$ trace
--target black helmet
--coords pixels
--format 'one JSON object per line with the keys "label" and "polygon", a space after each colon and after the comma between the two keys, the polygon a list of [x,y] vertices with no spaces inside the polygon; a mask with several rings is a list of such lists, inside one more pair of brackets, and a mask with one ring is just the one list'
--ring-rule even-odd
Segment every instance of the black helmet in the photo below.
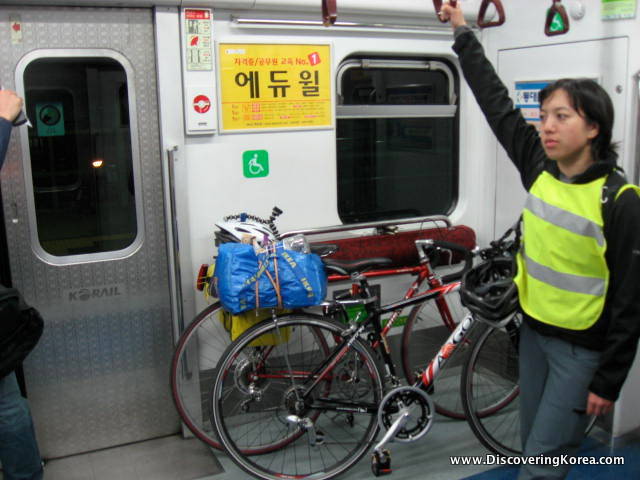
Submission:
{"label": "black helmet", "polygon": [[511,257],[501,256],[486,260],[466,272],[462,279],[460,292],[462,303],[479,318],[494,323],[510,318],[518,306],[518,295],[517,288],[513,280],[516,272],[515,260]]}

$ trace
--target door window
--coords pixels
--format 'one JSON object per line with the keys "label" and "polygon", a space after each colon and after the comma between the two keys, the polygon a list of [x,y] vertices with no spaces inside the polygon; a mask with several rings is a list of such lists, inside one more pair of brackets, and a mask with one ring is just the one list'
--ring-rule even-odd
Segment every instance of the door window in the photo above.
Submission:
{"label": "door window", "polygon": [[26,112],[32,124],[28,134],[30,169],[25,170],[30,177],[32,218],[37,236],[37,250],[49,259],[82,255],[86,261],[95,260],[97,255],[130,249],[139,238],[140,220],[136,198],[138,184],[135,165],[139,161],[132,147],[132,120],[129,113],[131,87],[125,67],[113,57],[63,57],[57,56],[36,58],[27,64],[23,72]]}

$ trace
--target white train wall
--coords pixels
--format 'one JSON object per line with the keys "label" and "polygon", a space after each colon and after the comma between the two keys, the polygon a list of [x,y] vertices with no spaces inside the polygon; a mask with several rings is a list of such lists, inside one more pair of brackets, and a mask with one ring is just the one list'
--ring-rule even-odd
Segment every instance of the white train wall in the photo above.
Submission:
{"label": "white train wall", "polygon": [[[192,297],[194,268],[211,258],[213,225],[222,215],[244,211],[267,214],[273,204],[286,211],[279,222],[282,230],[339,224],[336,201],[336,130],[262,132],[185,136],[181,116],[183,105],[179,87],[181,50],[176,39],[180,36],[178,15],[175,9],[158,9],[157,14],[162,124],[165,147],[177,146],[176,177],[184,313],[200,307],[199,299]],[[493,64],[513,92],[516,82],[549,80],[573,76],[588,76],[598,79],[611,94],[616,108],[615,141],[619,142],[620,162],[631,178],[637,180],[638,76],[640,69],[640,19],[603,20],[599,0],[564,1],[571,20],[568,33],[550,38],[543,33],[548,2],[513,0],[505,3],[507,22],[500,27],[477,31]],[[382,55],[442,57],[455,63],[451,32],[434,18],[430,2],[338,1],[338,21],[382,24],[390,27],[357,28],[284,25],[284,20],[320,21],[318,2],[257,2],[253,10],[217,8],[214,1],[213,37],[215,42],[246,43],[330,43],[332,47],[332,73],[344,58],[355,53]],[[516,219],[525,196],[516,172],[494,139],[466,85],[461,80],[460,103],[460,166],[458,203],[450,215],[452,222],[473,226],[481,244],[497,236]],[[640,398],[640,370],[636,363],[617,406],[612,430],[615,436],[640,426],[640,420],[634,411],[634,399]],[[269,150],[272,173],[265,179],[243,179],[240,160],[243,150]],[[469,21],[473,23],[480,1],[460,1]],[[238,23],[237,18],[274,20],[274,25]]]}

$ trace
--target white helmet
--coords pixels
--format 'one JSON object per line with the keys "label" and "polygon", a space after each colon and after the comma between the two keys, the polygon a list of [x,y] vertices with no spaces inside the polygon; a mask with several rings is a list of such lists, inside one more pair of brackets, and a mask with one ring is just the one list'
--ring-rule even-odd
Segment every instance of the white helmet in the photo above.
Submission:
{"label": "white helmet", "polygon": [[256,222],[232,220],[215,223],[219,230],[215,232],[216,246],[222,243],[235,242],[241,242],[250,237],[254,237],[261,246],[266,241],[273,241],[276,239],[274,233],[265,225]]}

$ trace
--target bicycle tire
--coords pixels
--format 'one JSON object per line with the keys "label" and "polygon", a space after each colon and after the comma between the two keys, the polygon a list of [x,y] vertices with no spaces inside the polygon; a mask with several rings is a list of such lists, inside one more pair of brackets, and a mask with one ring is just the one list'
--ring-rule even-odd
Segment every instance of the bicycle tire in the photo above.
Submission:
{"label": "bicycle tire", "polygon": [[[457,293],[443,296],[416,306],[410,312],[402,333],[401,350],[401,357],[403,372],[409,385],[413,385],[417,379],[415,373],[424,370],[435,356],[448,337],[458,324],[468,313],[467,309],[462,306]],[[455,419],[464,419],[465,415],[459,389],[460,379],[466,353],[469,349],[469,341],[460,345],[448,360],[446,365],[435,380],[433,384],[433,391],[430,395],[434,402],[436,411],[442,415]]]}
{"label": "bicycle tire", "polygon": [[220,302],[214,302],[198,313],[190,324],[181,335],[177,343],[171,363],[171,388],[173,400],[177,410],[183,422],[196,437],[210,446],[217,449],[222,448],[215,433],[211,428],[208,395],[213,383],[215,367],[219,358],[231,342],[229,333],[225,330],[219,319],[219,313],[222,309]]}
{"label": "bicycle tire", "polygon": [[[316,378],[317,384],[312,391],[316,397],[309,400],[315,406],[302,402],[297,394],[304,378],[313,380],[311,373],[328,355],[320,348],[314,348],[308,341],[310,329],[319,333],[332,351],[341,340],[345,326],[318,316],[303,313],[286,315],[278,318],[278,327],[289,332],[285,342],[260,349],[257,356],[255,342],[276,332],[275,322],[264,322],[251,328],[229,346],[221,359],[212,392],[212,422],[226,451],[234,462],[246,472],[259,478],[273,480],[311,477],[318,480],[329,479],[351,468],[371,447],[378,431],[377,408],[383,393],[383,379],[371,348],[359,339],[355,339],[344,356],[338,356],[331,368],[332,375]],[[346,412],[330,406],[332,401],[353,402],[361,407],[361,412]],[[237,376],[254,380],[249,388],[237,388]],[[300,427],[302,418],[312,418],[313,429]],[[253,369],[247,377],[246,368],[247,362],[251,363]],[[248,456],[247,451],[262,454]]]}
{"label": "bicycle tire", "polygon": [[215,302],[204,309],[197,315],[180,337],[175,349],[171,366],[171,383],[172,397],[177,410],[183,422],[196,437],[213,448],[222,450],[217,434],[212,427],[209,395],[214,383],[215,368],[220,357],[231,343],[230,335],[220,321],[219,315],[222,310],[221,302]]}
{"label": "bicycle tire", "polygon": [[522,453],[520,433],[518,371],[517,338],[513,338],[513,331],[502,328],[493,328],[485,324],[479,326],[471,351],[464,365],[460,388],[466,417],[472,430],[481,443],[492,452],[504,456],[516,456]]}

